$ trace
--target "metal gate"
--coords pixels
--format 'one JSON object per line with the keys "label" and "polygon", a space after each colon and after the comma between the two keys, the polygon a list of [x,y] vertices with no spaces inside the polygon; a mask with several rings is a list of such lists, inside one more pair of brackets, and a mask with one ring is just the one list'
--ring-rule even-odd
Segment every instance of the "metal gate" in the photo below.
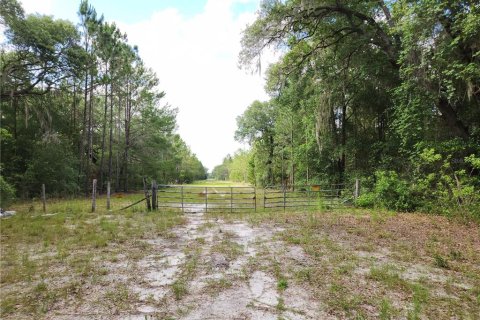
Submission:
{"label": "metal gate", "polygon": [[174,185],[158,185],[156,195],[158,208],[174,208],[179,209],[183,212],[235,212],[256,211],[256,189],[253,187],[210,187]]}
{"label": "metal gate", "polygon": [[304,209],[310,208],[315,209],[335,209],[352,203],[353,199],[353,190],[349,190],[342,184],[336,184],[327,186],[315,185],[288,187],[268,187],[264,191],[263,209],[279,208],[283,208],[283,210]]}

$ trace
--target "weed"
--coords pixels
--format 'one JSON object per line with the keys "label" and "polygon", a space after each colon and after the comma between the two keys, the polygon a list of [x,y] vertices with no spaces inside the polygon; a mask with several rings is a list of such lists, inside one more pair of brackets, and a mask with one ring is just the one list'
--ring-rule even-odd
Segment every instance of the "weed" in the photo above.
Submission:
{"label": "weed", "polygon": [[384,320],[388,320],[392,319],[393,315],[395,310],[388,298],[383,298],[380,303],[379,309],[380,313],[379,315],[380,319]]}
{"label": "weed", "polygon": [[285,303],[283,298],[278,298],[278,303],[277,301],[276,309],[281,312],[286,310],[286,308]]}
{"label": "weed", "polygon": [[288,283],[286,279],[279,279],[277,283],[277,288],[281,291],[283,291],[287,289],[288,285]]}
{"label": "weed", "polygon": [[232,287],[234,285],[233,284],[230,280],[223,278],[219,279],[211,280],[208,281],[206,286],[205,287],[205,291],[211,295],[215,295],[221,292],[222,291]]}
{"label": "weed", "polygon": [[181,300],[187,293],[187,288],[185,280],[179,279],[172,284],[172,289],[176,300]]}
{"label": "weed", "polygon": [[312,269],[310,268],[303,268],[295,272],[295,276],[299,281],[307,283],[310,283],[312,278]]}
{"label": "weed", "polygon": [[384,265],[380,267],[371,267],[369,277],[374,280],[381,282],[390,288],[394,288],[407,289],[408,285],[407,281],[403,280],[400,276],[395,266],[391,265]]}
{"label": "weed", "polygon": [[112,305],[118,309],[124,310],[129,308],[138,297],[137,295],[130,291],[126,284],[117,284],[114,289],[107,291],[104,296],[104,300],[111,309]]}
{"label": "weed", "polygon": [[422,310],[422,306],[427,302],[428,298],[428,291],[426,288],[419,284],[413,284],[412,283],[411,288],[413,295],[412,299],[413,309],[408,312],[408,319],[411,320],[415,320],[420,319],[420,315]]}
{"label": "weed", "polygon": [[449,263],[448,263],[447,259],[440,255],[441,254],[436,254],[433,256],[434,260],[434,265],[439,268],[448,269],[450,269]]}

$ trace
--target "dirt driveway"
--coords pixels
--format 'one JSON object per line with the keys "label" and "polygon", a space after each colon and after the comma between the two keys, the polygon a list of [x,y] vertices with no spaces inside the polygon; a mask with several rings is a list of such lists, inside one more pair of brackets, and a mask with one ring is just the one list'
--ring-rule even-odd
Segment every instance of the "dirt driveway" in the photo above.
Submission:
{"label": "dirt driveway", "polygon": [[[38,251],[39,245],[21,249],[32,252],[28,257],[17,256],[3,264],[2,271],[7,271],[2,278],[2,316],[6,319],[30,318],[65,319],[418,319],[426,318],[449,319],[455,318],[478,319],[480,315],[480,232],[477,224],[452,221],[441,217],[416,214],[397,214],[351,211],[345,212],[220,215],[193,212],[168,220],[146,215],[150,222],[135,223],[140,217],[137,213],[119,216],[109,214],[75,224],[67,219],[59,220],[66,239],[71,228],[72,236],[78,234],[84,239],[84,232],[75,232],[81,227],[103,226],[94,233],[111,234],[104,242],[92,237],[89,249],[78,245],[63,256],[59,241],[55,247]],[[156,228],[134,233],[141,225],[156,224]],[[27,281],[23,275],[28,274],[28,263],[37,265]],[[14,276],[16,270],[22,274],[21,278]]]}

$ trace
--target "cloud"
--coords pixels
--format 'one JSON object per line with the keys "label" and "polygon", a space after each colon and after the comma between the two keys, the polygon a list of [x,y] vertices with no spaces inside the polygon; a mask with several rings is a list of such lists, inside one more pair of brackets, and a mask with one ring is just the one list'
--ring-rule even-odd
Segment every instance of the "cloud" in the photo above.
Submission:
{"label": "cloud", "polygon": [[27,14],[41,13],[42,14],[49,15],[53,15],[54,0],[21,0],[19,1],[22,5],[22,6]]}
{"label": "cloud", "polygon": [[155,70],[160,80],[160,88],[168,93],[166,99],[171,105],[179,108],[178,122],[180,135],[209,169],[220,163],[227,153],[232,153],[241,146],[232,139],[236,128],[236,117],[241,114],[254,99],[267,100],[264,90],[264,81],[262,76],[248,74],[244,71],[238,69],[238,54],[240,47],[241,32],[255,17],[253,12],[236,14],[233,9],[234,3],[239,1],[211,0],[206,3],[203,12],[188,18],[184,17],[177,9],[166,9],[155,13],[147,20],[129,25],[117,22],[122,31],[127,32],[130,43],[138,45],[140,54],[148,66]]}
{"label": "cloud", "polygon": [[[255,100],[264,100],[268,99],[264,89],[264,76],[249,74],[243,70],[238,69],[238,55],[242,30],[255,19],[255,12],[235,12],[240,7],[252,7],[237,4],[258,4],[258,0],[208,0],[201,13],[185,16],[177,8],[170,8],[152,13],[148,19],[131,24],[120,21],[115,21],[123,33],[127,33],[130,44],[138,45],[140,55],[147,65],[156,72],[160,80],[160,89],[167,93],[165,101],[180,110],[177,119],[179,126],[179,133],[206,167],[212,170],[228,153],[232,154],[243,145],[235,142],[233,138],[236,127],[236,117],[242,114],[249,104]],[[59,1],[65,0],[20,0],[27,13],[55,14],[58,19],[67,15],[71,15]],[[277,59],[270,51],[262,57],[263,71],[268,63]],[[108,21],[108,12],[103,12]]]}

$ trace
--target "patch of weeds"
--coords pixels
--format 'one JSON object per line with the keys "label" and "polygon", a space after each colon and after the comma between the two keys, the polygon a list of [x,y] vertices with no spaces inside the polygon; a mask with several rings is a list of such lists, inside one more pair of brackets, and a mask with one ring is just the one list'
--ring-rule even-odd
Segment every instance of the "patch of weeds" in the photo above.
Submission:
{"label": "patch of weeds", "polygon": [[312,269],[310,268],[303,268],[295,272],[295,278],[299,280],[300,282],[309,283],[311,282],[312,278]]}
{"label": "patch of weeds", "polygon": [[286,308],[285,303],[283,298],[278,298],[278,303],[277,301],[276,309],[281,312],[286,310]]}
{"label": "patch of weeds", "polygon": [[337,252],[342,250],[342,247],[337,243],[331,239],[326,235],[321,239],[321,243],[325,246],[325,248],[332,252]]}
{"label": "patch of weeds", "polygon": [[223,278],[219,279],[216,279],[208,281],[205,287],[205,291],[209,294],[212,295],[217,294],[233,286],[232,282],[227,279]]}
{"label": "patch of weeds", "polygon": [[423,304],[427,302],[429,294],[428,295],[428,291],[426,288],[419,284],[413,284],[412,283],[411,288],[413,294],[412,299],[413,309],[408,312],[407,318],[410,320],[415,320],[420,319]]}
{"label": "patch of weeds", "polygon": [[278,290],[283,291],[287,289],[288,285],[288,283],[286,279],[283,278],[278,280],[277,285]]}
{"label": "patch of weeds", "polygon": [[231,261],[235,259],[240,255],[243,253],[243,247],[237,243],[229,239],[223,239],[223,240],[217,243],[211,248],[212,252],[216,252],[225,255],[228,260]]}
{"label": "patch of weeds", "polygon": [[69,261],[69,265],[74,268],[77,273],[84,277],[88,276],[94,273],[94,267],[92,261],[93,259],[92,255],[88,254],[89,255],[82,255],[81,254],[74,256],[74,258],[73,259]]}
{"label": "patch of weeds", "polygon": [[464,260],[463,257],[462,253],[459,251],[452,249],[449,254],[451,259],[456,261],[460,261]]}
{"label": "patch of weeds", "polygon": [[63,298],[66,299],[69,297],[73,296],[77,296],[81,294],[83,286],[82,282],[78,281],[73,281],[71,282],[62,288]]}
{"label": "patch of weeds", "polygon": [[433,259],[434,257],[434,265],[439,268],[448,269],[450,269],[450,264],[449,266],[448,260],[439,254],[434,254]]}
{"label": "patch of weeds", "polygon": [[1,316],[5,316],[9,314],[14,313],[16,309],[16,306],[21,303],[20,302],[17,297],[16,297],[11,296],[0,299],[0,314]]}
{"label": "patch of weeds", "polygon": [[380,303],[379,308],[379,315],[380,319],[385,320],[389,320],[393,318],[396,310],[395,309],[392,305],[392,304],[388,298],[383,298]]}
{"label": "patch of weeds", "polygon": [[203,224],[198,227],[198,231],[202,232],[208,229],[210,229],[215,227],[215,223],[208,221],[210,222],[207,222]]}
{"label": "patch of weeds", "polygon": [[23,303],[31,313],[37,313],[43,314],[47,312],[56,301],[58,299],[57,292],[50,290],[49,289],[46,283],[42,281],[35,286],[26,301],[23,302]]}
{"label": "patch of weeds", "polygon": [[182,280],[184,279],[179,279],[172,284],[172,290],[174,294],[176,300],[180,300],[188,293],[187,288],[186,281]]}
{"label": "patch of weeds", "polygon": [[28,281],[31,281],[33,276],[35,273],[37,269],[37,267],[36,263],[32,260],[30,258],[27,252],[22,256],[22,272]]}
{"label": "patch of weeds", "polygon": [[362,302],[362,297],[356,294],[352,294],[351,290],[339,283],[334,282],[330,285],[329,294],[327,298],[327,302],[332,309],[338,312],[339,311],[346,313],[347,316],[357,315],[360,311],[360,306]]}
{"label": "patch of weeds", "polygon": [[350,275],[353,271],[355,268],[355,264],[351,263],[342,263],[335,269],[335,273],[338,275]]}
{"label": "patch of weeds", "polygon": [[204,245],[206,242],[205,238],[199,237],[200,238],[196,238],[195,241],[199,244]]}
{"label": "patch of weeds", "polygon": [[104,301],[108,304],[108,308],[113,306],[118,309],[125,310],[129,308],[134,302],[138,298],[137,294],[133,293],[125,284],[117,284],[114,289],[107,291],[104,296]]}
{"label": "patch of weeds", "polygon": [[401,278],[397,270],[394,266],[390,265],[384,265],[380,267],[372,267],[370,270],[369,278],[375,280],[384,284],[390,288],[395,288],[408,289],[408,282]]}

